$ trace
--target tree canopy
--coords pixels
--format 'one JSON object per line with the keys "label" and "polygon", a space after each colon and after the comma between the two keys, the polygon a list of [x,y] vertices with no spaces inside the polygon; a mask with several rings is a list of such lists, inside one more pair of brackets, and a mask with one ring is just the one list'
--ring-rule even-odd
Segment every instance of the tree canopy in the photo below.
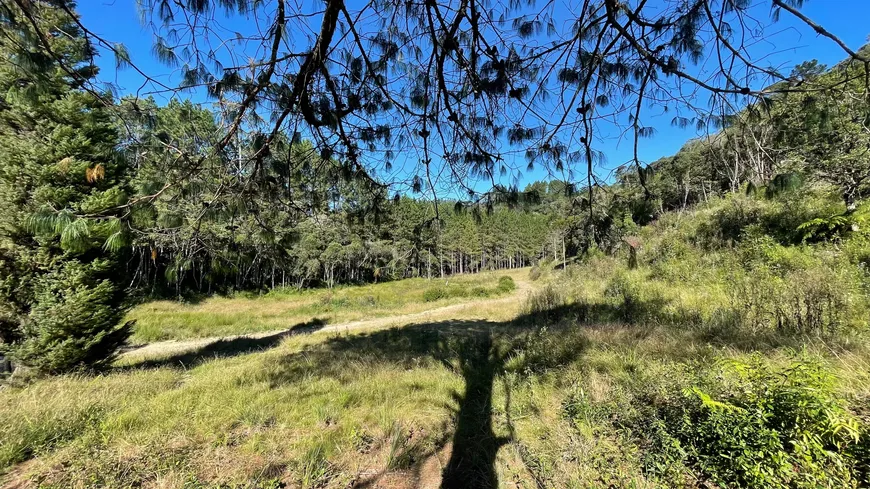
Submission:
{"label": "tree canopy", "polygon": [[[755,45],[781,16],[792,16],[842,50],[854,66],[849,80],[866,84],[867,53],[850,49],[837,36],[801,13],[803,0],[769,0],[770,19],[756,18],[757,6],[747,0],[683,0],[671,2],[600,0],[573,2],[400,1],[374,0],[350,5],[341,0],[301,5],[283,0],[199,0],[193,1],[141,0],[141,19],[154,35],[153,55],[181,74],[181,84],[173,87],[139,68],[123,46],[103,38],[76,19],[85,37],[96,49],[114,53],[118,66],[139,70],[147,82],[140,90],[171,96],[193,91],[209,96],[222,112],[216,130],[209,135],[208,154],[176,147],[188,171],[196,172],[209,157],[234,151],[232,146],[241,133],[256,143],[247,154],[236,154],[237,168],[224,170],[238,183],[213,182],[214,194],[242,193],[269,176],[268,158],[281,150],[284,140],[308,139],[324,158],[336,160],[334,171],[356,177],[376,192],[417,190],[437,199],[440,183],[471,204],[510,198],[518,190],[510,177],[522,170],[511,155],[523,155],[527,165],[546,168],[551,174],[590,193],[601,184],[595,162],[605,159],[596,146],[602,122],[614,123],[638,145],[642,138],[652,136],[655,130],[644,122],[651,107],[673,112],[675,124],[720,129],[747,103],[761,103],[774,93],[826,93],[829,81],[782,72],[764,61],[766,54]],[[39,26],[40,4],[52,4],[75,18],[74,3],[68,0],[12,0],[3,3],[10,27]],[[51,37],[42,31],[40,56],[51,56],[88,90],[103,95],[102,86],[79,74],[44,42]],[[632,165],[642,168],[636,149]]]}

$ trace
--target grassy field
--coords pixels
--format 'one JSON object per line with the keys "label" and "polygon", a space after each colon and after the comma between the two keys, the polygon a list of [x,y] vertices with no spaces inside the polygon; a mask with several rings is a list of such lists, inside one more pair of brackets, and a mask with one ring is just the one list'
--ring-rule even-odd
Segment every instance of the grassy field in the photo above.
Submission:
{"label": "grassy field", "polygon": [[[704,328],[675,328],[656,324],[584,326],[577,303],[544,298],[578,288],[578,276],[589,276],[593,268],[549,275],[536,282],[532,297],[483,302],[416,323],[344,334],[326,332],[255,339],[239,338],[184,353],[185,363],[174,357],[126,360],[113,371],[99,376],[63,376],[0,389],[0,465],[4,487],[276,488],[281,487],[451,488],[456,487],[703,487],[692,458],[653,456],[667,451],[652,443],[669,433],[644,433],[643,426],[658,426],[669,410],[649,414],[646,406],[701,406],[692,386],[728,385],[735,365],[752,366],[760,362],[776,376],[798,364],[823,368],[831,399],[851,402],[870,396],[868,354],[860,342],[837,346],[821,340],[779,340],[768,337],[747,343],[711,336]],[[422,289],[418,282],[383,284],[394,291]],[[208,305],[230,300],[217,299],[192,306],[209,315]],[[263,308],[276,307],[274,297],[263,297]],[[788,487],[848,487],[831,483]],[[404,310],[423,306],[406,297]],[[369,294],[347,288],[345,298]],[[256,299],[245,299],[250,311],[257,311]]]}
{"label": "grassy field", "polygon": [[499,287],[499,278],[506,275],[527,274],[527,270],[454,276],[447,279],[412,279],[359,286],[344,286],[331,289],[282,289],[261,295],[245,294],[229,297],[208,298],[196,303],[182,303],[175,301],[153,301],[138,306],[130,311],[126,319],[136,321],[132,343],[139,344],[162,340],[208,337],[285,330],[316,319],[325,324],[333,324],[372,318],[415,313],[436,307],[506,294],[511,291]]}

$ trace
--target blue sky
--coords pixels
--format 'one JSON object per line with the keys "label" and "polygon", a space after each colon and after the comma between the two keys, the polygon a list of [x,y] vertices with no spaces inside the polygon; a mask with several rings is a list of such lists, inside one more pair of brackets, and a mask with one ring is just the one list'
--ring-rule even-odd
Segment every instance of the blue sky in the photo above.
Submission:
{"label": "blue sky", "polygon": [[[85,25],[108,40],[125,44],[134,63],[149,74],[157,74],[170,85],[178,84],[177,72],[173,77],[171,69],[159,63],[151,53],[152,35],[150,30],[140,24],[135,0],[80,0],[78,7]],[[756,49],[768,55],[769,64],[786,69],[805,60],[816,59],[829,66],[843,59],[846,54],[830,40],[817,36],[811,29],[784,12],[781,19]],[[806,0],[802,12],[837,35],[853,49],[857,49],[865,43],[870,33],[870,0]],[[689,139],[699,135],[695,129],[679,129],[671,125],[672,114],[645,118],[644,125],[656,128],[656,137],[640,141],[639,158],[646,163],[673,154]],[[116,70],[114,57],[105,54],[99,61],[102,79],[116,82],[122,93],[135,93],[142,83],[141,79],[132,69]],[[629,160],[633,153],[632,142],[614,137],[596,143],[596,148],[607,155],[607,163],[595,172],[600,176],[605,176],[609,170]],[[754,13],[757,19],[768,19],[770,0],[756,0]],[[546,177],[541,169],[523,174],[520,180],[521,185]],[[227,20],[227,29],[244,28],[245,21],[236,19]],[[305,7],[320,9],[321,0],[301,0]],[[354,2],[350,0],[347,4],[352,11]],[[524,163],[518,160],[515,166],[524,167]]]}

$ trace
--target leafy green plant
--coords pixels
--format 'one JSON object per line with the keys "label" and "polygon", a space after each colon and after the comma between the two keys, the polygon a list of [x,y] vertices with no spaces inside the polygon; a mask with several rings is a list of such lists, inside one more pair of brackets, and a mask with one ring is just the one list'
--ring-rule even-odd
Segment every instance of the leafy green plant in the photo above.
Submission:
{"label": "leafy green plant", "polygon": [[840,238],[851,229],[851,221],[848,215],[841,214],[825,217],[818,217],[805,222],[801,224],[797,227],[797,231],[801,233],[803,242],[820,241],[828,241]]}
{"label": "leafy green plant", "polygon": [[[861,469],[868,461],[858,448],[866,444],[866,428],[861,420],[852,415],[835,392],[833,379],[819,364],[798,360],[785,368],[778,369],[759,358],[747,362],[731,361],[713,369],[689,377],[689,384],[682,388],[673,384],[662,386],[648,380],[637,384],[632,409],[622,408],[622,413],[606,413],[614,407],[604,406],[604,416],[610,416],[618,429],[627,430],[644,448],[644,468],[650,475],[676,483],[688,473],[721,487],[807,488],[812,487],[855,487],[861,483]],[[583,396],[574,396],[565,406],[566,415],[576,417],[597,412]]]}

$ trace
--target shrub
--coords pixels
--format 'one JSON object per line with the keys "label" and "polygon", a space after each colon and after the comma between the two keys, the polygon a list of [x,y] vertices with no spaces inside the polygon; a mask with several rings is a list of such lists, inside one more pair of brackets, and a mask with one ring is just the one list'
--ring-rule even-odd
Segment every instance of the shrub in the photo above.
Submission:
{"label": "shrub", "polygon": [[704,253],[698,248],[691,246],[686,235],[674,230],[669,230],[646,250],[641,250],[641,260],[650,263],[650,278],[672,282],[694,282],[706,280],[715,265],[709,262],[713,259],[712,253]]}
{"label": "shrub", "polygon": [[576,263],[569,263],[564,270],[564,275],[566,279],[572,280],[581,277],[583,268],[582,266]]}
{"label": "shrub", "polygon": [[740,256],[744,270],[738,270],[728,275],[726,284],[733,306],[743,318],[744,324],[755,329],[773,329],[785,333],[828,335],[835,333],[843,327],[857,322],[856,318],[861,315],[863,302],[852,299],[861,296],[861,276],[846,260],[817,249],[806,247],[785,247],[771,242],[769,238],[759,238],[741,249]]}
{"label": "shrub", "polygon": [[730,195],[724,200],[722,205],[715,209],[709,219],[699,225],[695,237],[696,242],[709,249],[732,245],[751,235],[768,235],[783,244],[800,244],[808,231],[807,227],[801,228],[805,223],[818,222],[819,218],[826,218],[842,214],[846,208],[837,200],[832,200],[825,189],[821,190],[787,194],[771,199],[763,199],[737,194]]}
{"label": "shrub", "polygon": [[697,242],[706,248],[715,248],[732,244],[740,240],[746,227],[760,222],[764,204],[761,200],[746,196],[735,194],[725,199],[724,204],[713,213],[710,220],[700,224],[697,231],[696,237]]}
{"label": "shrub", "polygon": [[787,274],[783,279],[767,269],[759,269],[733,279],[729,284],[733,303],[743,317],[746,324],[755,329],[774,329],[783,333],[820,334],[831,334],[836,332],[843,323],[843,313],[847,305],[846,297],[833,271],[822,268],[817,268],[810,270],[803,270]]}
{"label": "shrub", "polygon": [[426,289],[423,295],[424,301],[428,302],[432,302],[449,297],[450,294],[446,287],[439,286]]}
{"label": "shrub", "polygon": [[617,306],[622,320],[632,324],[644,322],[655,322],[665,320],[664,313],[665,300],[650,283],[643,283],[638,273],[618,272],[610,281],[605,291],[605,296],[616,298],[618,302]]}
{"label": "shrub", "polygon": [[562,331],[555,333],[543,327],[514,341],[511,353],[505,364],[505,371],[521,374],[538,373],[547,370],[563,366],[575,359],[588,346],[589,340],[578,331]]}
{"label": "shrub", "polygon": [[857,265],[865,270],[870,269],[870,201],[857,208],[855,212],[852,216],[853,226],[853,231],[849,233],[849,237],[842,245],[845,256],[849,258],[850,262]]}
{"label": "shrub", "polygon": [[498,292],[509,292],[515,290],[516,285],[513,279],[509,276],[503,276],[499,278],[497,289]]}
{"label": "shrub", "polygon": [[844,214],[837,214],[826,217],[817,217],[801,224],[797,227],[797,231],[802,235],[802,240],[806,242],[812,242],[836,240],[848,233],[851,229],[852,223],[848,215]]}
{"label": "shrub", "polygon": [[637,383],[631,406],[596,406],[582,395],[570,397],[564,411],[570,417],[597,415],[603,420],[609,418],[617,429],[626,430],[644,450],[643,468],[647,473],[676,485],[687,482],[681,479],[709,480],[716,487],[770,487],[774,488],[817,487],[854,487],[862,482],[861,471],[868,461],[862,449],[867,443],[866,426],[848,411],[835,394],[831,377],[818,365],[810,362],[798,362],[778,371],[759,359],[746,363],[731,363],[689,378],[689,385],[675,391],[675,384],[664,388],[647,379]]}
{"label": "shrub", "polygon": [[432,302],[443,299],[452,298],[460,298],[472,296],[485,297],[501,289],[487,289],[480,286],[476,286],[472,288],[468,288],[468,284],[460,282],[448,285],[440,285],[432,287],[424,291],[423,298],[425,302]]}
{"label": "shrub", "polygon": [[470,295],[476,297],[486,297],[490,295],[490,292],[485,287],[478,286],[474,287],[470,290]]}
{"label": "shrub", "polygon": [[446,293],[446,298],[457,298],[468,297],[470,294],[470,289],[467,289],[468,285],[464,283],[456,283],[445,287]]}

